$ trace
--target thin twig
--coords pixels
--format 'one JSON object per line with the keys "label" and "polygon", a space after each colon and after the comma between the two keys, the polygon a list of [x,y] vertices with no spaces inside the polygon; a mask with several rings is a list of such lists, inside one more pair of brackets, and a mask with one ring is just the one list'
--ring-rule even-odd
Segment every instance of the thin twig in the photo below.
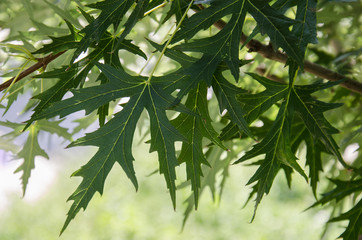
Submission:
{"label": "thin twig", "polygon": [[255,69],[255,70],[258,74],[262,75],[267,78],[271,80],[276,82],[285,83],[285,81],[281,78],[275,75],[267,73],[267,70],[263,67],[260,66]]}
{"label": "thin twig", "polygon": [[56,54],[50,54],[47,56],[42,58],[36,59],[39,61],[38,62],[20,73],[17,77],[14,77],[12,78],[0,85],[0,92],[7,88],[14,82],[14,83],[19,81],[37,70],[43,67],[44,68],[51,62],[57,58],[61,55],[67,51],[63,51]]}
{"label": "thin twig", "polygon": [[[311,73],[321,78],[326,79],[332,81],[338,81],[342,79],[346,80],[339,85],[350,90],[357,93],[362,94],[362,83],[358,82],[351,78],[338,73],[328,69],[322,66],[308,61],[304,61],[304,71]],[[262,43],[252,38],[246,45],[250,52],[256,52],[265,58],[266,58],[286,64],[288,58],[287,54],[283,53],[279,51],[275,51],[271,46],[262,44]],[[214,26],[221,30],[225,27],[226,23],[222,20],[218,20],[218,21],[214,23]],[[248,38],[248,35],[242,34],[240,42],[244,44]]]}

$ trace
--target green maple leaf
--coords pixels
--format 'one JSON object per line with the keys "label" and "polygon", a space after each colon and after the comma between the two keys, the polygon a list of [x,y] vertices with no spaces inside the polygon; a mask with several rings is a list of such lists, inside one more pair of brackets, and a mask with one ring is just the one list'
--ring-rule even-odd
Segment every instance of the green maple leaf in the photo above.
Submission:
{"label": "green maple leaf", "polygon": [[312,97],[311,94],[319,90],[331,87],[339,83],[337,81],[332,83],[327,83],[325,84],[319,83],[303,86],[296,86],[293,90],[291,94],[291,100],[295,106],[295,110],[300,116],[303,120],[307,128],[314,138],[320,140],[326,148],[329,151],[334,154],[342,165],[349,168],[343,159],[339,151],[339,148],[332,136],[334,134],[338,133],[338,130],[333,127],[326,119],[323,114],[325,112],[339,107],[344,104],[334,103],[327,103],[319,101]]}
{"label": "green maple leaf", "polygon": [[[275,83],[272,84],[270,80],[250,74],[266,87],[265,91],[255,96],[257,109],[263,110],[263,104],[269,107],[281,98],[283,98],[278,114],[271,128],[260,143],[255,144],[251,150],[234,163],[239,163],[258,156],[262,154],[265,154],[264,160],[261,161],[260,166],[248,182],[250,184],[257,181],[257,194],[253,219],[255,217],[256,211],[264,195],[269,193],[271,187],[275,177],[281,168],[283,168],[289,171],[287,167],[289,167],[295,170],[308,181],[308,179],[303,170],[296,161],[297,159],[292,151],[291,134],[291,128],[293,120],[294,110],[293,102],[290,99],[291,92],[293,88],[294,77],[297,73],[297,69],[291,67],[290,74],[290,82],[289,86],[283,84]],[[251,115],[251,121],[256,117]],[[250,104],[250,99],[245,102]]]}
{"label": "green maple leaf", "polygon": [[253,17],[257,23],[258,29],[262,34],[267,34],[270,38],[271,42],[276,48],[280,47],[287,53],[289,57],[296,61],[299,66],[303,69],[303,55],[298,47],[298,38],[293,35],[289,30],[289,27],[295,24],[296,21],[286,17],[278,11],[273,8],[265,1],[253,1],[247,0],[247,4],[246,4],[248,11]]}
{"label": "green maple leaf", "polygon": [[304,54],[308,43],[317,44],[317,32],[316,28],[317,22],[316,18],[317,0],[304,0],[302,1],[297,1],[297,6],[296,17],[297,23],[293,27],[292,32],[298,39],[298,44],[299,50],[303,53],[302,57],[304,58]]}
{"label": "green maple leaf", "polygon": [[361,235],[362,229],[362,200],[360,200],[353,208],[337,217],[330,219],[329,222],[333,222],[340,221],[349,220],[349,223],[345,230],[339,237],[344,239],[345,240],[354,240],[358,239]]}
{"label": "green maple leaf", "polygon": [[202,53],[213,56],[211,61],[216,61],[218,65],[221,61],[225,61],[229,67],[234,77],[237,81],[239,77],[239,53],[240,37],[242,33],[243,24],[245,20],[246,13],[245,0],[243,0],[238,2],[234,7],[235,12],[230,20],[222,30],[212,37],[200,39],[185,43],[175,47],[177,49],[184,51],[202,52]]}
{"label": "green maple leaf", "polygon": [[105,179],[112,168],[115,162],[118,162],[137,189],[138,185],[133,167],[133,158],[131,150],[133,136],[137,121],[143,109],[136,106],[137,104],[138,98],[131,98],[129,102],[122,111],[101,128],[95,132],[88,134],[83,138],[78,140],[69,146],[93,145],[99,147],[99,149],[89,162],[78,170],[71,176],[80,176],[84,178],[81,183],[73,194],[67,199],[74,201],[67,215],[68,216],[60,233],[62,233],[81,208],[86,209],[89,202],[97,191],[101,194],[103,193]]}
{"label": "green maple leaf", "polygon": [[186,141],[185,137],[170,123],[166,115],[166,110],[171,109],[192,114],[194,114],[184,106],[179,104],[175,105],[175,98],[169,92],[164,90],[164,86],[175,80],[166,77],[152,78],[151,82],[145,77],[134,77],[129,75],[121,69],[116,69],[108,65],[96,64],[110,81],[101,85],[73,91],[73,97],[50,105],[46,110],[35,117],[40,118],[49,118],[57,115],[64,116],[73,112],[83,109],[88,113],[110,101],[126,96],[131,97],[129,101],[119,113],[102,127],[71,144],[70,146],[91,145],[99,147],[98,151],[91,160],[73,175],[83,177],[82,182],[69,199],[74,201],[62,230],[62,233],[81,208],[85,209],[93,196],[97,191],[102,194],[105,179],[115,162],[118,162],[137,189],[138,185],[133,168],[132,144],[133,136],[137,122],[143,110],[146,109],[149,115],[151,124],[151,139],[150,152],[157,151],[159,156],[160,172],[165,177],[174,207],[176,192],[175,181],[176,177],[175,168],[178,164],[175,153],[174,142],[179,141]]}
{"label": "green maple leaf", "polygon": [[362,191],[362,179],[351,181],[345,181],[334,179],[330,179],[336,186],[334,189],[326,193],[322,194],[322,198],[316,202],[316,203],[311,206],[312,207],[319,205],[323,205],[334,200],[337,202],[346,197],[354,193],[357,193]]}
{"label": "green maple leaf", "polygon": [[[291,149],[290,134],[290,127],[293,114],[290,108],[288,109],[289,102],[286,99],[281,106],[277,118],[276,118],[272,127],[263,140],[259,143],[253,146],[253,149],[249,151],[241,158],[234,163],[239,163],[251,158],[264,154],[265,156],[256,172],[249,181],[248,184],[250,184],[257,181],[258,186],[255,209],[256,211],[259,204],[262,199],[264,194],[268,194],[269,192],[275,177],[281,168],[281,164],[291,167],[303,176],[307,181],[307,177],[302,169],[296,161],[297,159]],[[256,212],[254,212],[254,218]]]}
{"label": "green maple leaf", "polygon": [[76,35],[74,27],[68,22],[66,20],[66,23],[71,32],[70,35],[63,36],[59,37],[55,37],[49,36],[52,41],[51,43],[47,44],[45,44],[42,48],[32,53],[34,54],[38,54],[51,53],[49,52],[56,53],[75,48],[77,48],[79,44],[79,37]]}
{"label": "green maple leaf", "polygon": [[9,148],[4,148],[13,151],[17,158],[23,159],[23,163],[16,169],[15,173],[19,172],[23,172],[22,176],[23,194],[25,195],[26,190],[31,173],[31,172],[35,167],[35,160],[36,156],[40,156],[48,159],[49,158],[47,154],[40,146],[38,141],[38,137],[39,131],[47,132],[53,134],[57,134],[58,136],[70,141],[72,138],[65,128],[58,126],[63,121],[55,121],[51,122],[44,120],[38,121],[27,129],[28,135],[27,139],[25,143],[22,147],[20,151],[16,154],[15,150],[20,148],[9,141],[23,134],[24,124],[14,123],[6,121],[7,122],[0,122],[0,125],[11,128],[14,130],[7,134],[2,136],[2,140],[8,141],[7,145],[6,143],[1,145]]}
{"label": "green maple leaf", "polygon": [[187,0],[175,0],[173,1],[172,1],[170,9],[167,13],[167,14],[163,20],[163,24],[173,16],[176,16],[176,22],[179,23],[189,3]]}
{"label": "green maple leaf", "polygon": [[255,94],[243,93],[238,94],[237,99],[243,104],[243,108],[245,112],[245,116],[244,117],[249,124],[250,124],[260,117],[260,116],[274,104],[275,104],[280,100],[285,97],[288,92],[288,85],[272,81],[264,77],[258,75],[254,73],[246,73],[256,80],[266,88],[263,92]]}
{"label": "green maple leaf", "polygon": [[32,169],[36,168],[35,167],[35,157],[37,156],[41,156],[47,159],[49,158],[47,154],[39,145],[38,140],[38,136],[39,130],[36,125],[34,125],[29,128],[29,134],[27,139],[22,149],[17,155],[19,157],[23,159],[23,163],[16,169],[14,173],[21,172],[23,172],[22,176],[23,194],[25,194],[27,185],[31,174]]}
{"label": "green maple leaf", "polygon": [[78,47],[74,53],[71,62],[72,62],[94,42],[98,43],[110,25],[112,24],[116,30],[125,14],[135,1],[136,0],[106,0],[88,5],[89,7],[101,10],[101,12],[98,17],[82,30],[81,33],[84,33],[85,35],[80,42]]}
{"label": "green maple leaf", "polygon": [[[314,185],[318,180],[318,171],[320,171],[318,156],[320,155],[320,150],[324,148],[336,155],[340,161],[344,163],[338,150],[338,148],[331,135],[337,132],[334,129],[323,116],[323,112],[340,106],[340,104],[323,103],[311,97],[310,93],[330,87],[337,83],[329,83],[325,84],[319,83],[309,85],[299,86],[293,84],[295,80],[298,70],[298,66],[293,62],[289,62],[290,80],[289,86],[276,83],[266,85],[271,80],[251,75],[266,87],[265,91],[255,96],[251,96],[250,99],[255,99],[257,108],[263,110],[263,103],[267,109],[278,100],[283,98],[278,115],[271,128],[262,141],[256,145],[235,163],[239,163],[265,153],[265,157],[260,164],[259,168],[249,181],[248,184],[252,183],[256,181],[258,186],[256,201],[256,209],[264,194],[269,192],[275,177],[281,167],[285,168],[286,166],[295,170],[308,180],[303,170],[298,164],[295,157],[293,147],[299,136],[291,133],[295,114],[299,114],[302,119],[305,126],[316,141],[323,143],[323,147],[311,148],[309,146],[309,151],[307,163],[313,166],[311,177]],[[253,104],[246,98],[246,109]],[[286,168],[287,179],[290,179],[290,171]],[[260,114],[257,114],[249,120],[255,119]],[[241,100],[243,99],[241,94]]]}
{"label": "green maple leaf", "polygon": [[116,46],[126,37],[136,24],[138,21],[139,20],[143,18],[148,6],[149,2],[149,0],[138,0],[135,8],[132,12],[130,16],[128,18],[126,22],[123,26],[124,26],[124,29],[122,33],[119,38],[118,42]]}
{"label": "green maple leaf", "polygon": [[228,82],[222,75],[222,73],[218,72],[214,74],[212,86],[215,94],[219,102],[220,112],[227,110],[230,117],[233,123],[237,125],[241,131],[246,133],[248,136],[252,136],[250,130],[246,121],[243,116],[246,115],[245,111],[242,109],[241,104],[237,99],[237,95],[244,91],[243,90]]}
{"label": "green maple leaf", "polygon": [[[199,194],[201,195],[206,188],[209,188],[211,192],[213,200],[215,201],[217,193],[220,197],[221,196],[224,182],[227,176],[227,172],[231,161],[235,156],[229,152],[226,159],[220,161],[221,155],[225,151],[220,148],[210,147],[205,155],[209,162],[212,167],[208,167],[206,164],[202,166],[203,177],[201,180],[201,184]],[[195,197],[191,194],[185,201],[187,206],[184,212],[183,224],[182,228],[184,228],[187,220],[195,206]],[[220,172],[223,172],[223,178],[219,185],[220,189],[219,195],[217,192],[218,186],[217,186],[219,182],[218,177]]]}
{"label": "green maple leaf", "polygon": [[205,83],[200,83],[198,87],[192,90],[188,95],[185,106],[194,111],[196,115],[193,115],[182,113],[175,119],[171,122],[176,128],[181,133],[186,137],[188,141],[183,143],[178,160],[180,163],[185,162],[186,164],[187,179],[192,181],[191,182],[194,198],[195,209],[198,205],[199,193],[201,186],[201,182],[200,178],[203,176],[201,166],[203,164],[210,167],[209,163],[207,161],[203,152],[203,148],[204,148],[202,140],[206,137],[221,148],[226,149],[217,137],[218,135],[212,126],[210,117],[208,111],[207,98],[207,87]]}
{"label": "green maple leaf", "polygon": [[197,33],[201,30],[204,30],[208,28],[215,22],[225,16],[234,12],[238,12],[240,8],[238,6],[241,4],[239,0],[230,0],[226,1],[215,1],[211,3],[211,6],[195,14],[191,17],[183,21],[181,28],[176,34],[173,39],[171,43],[175,43],[184,39],[190,39]]}
{"label": "green maple leaf", "polygon": [[[40,119],[39,117],[46,107],[53,103],[61,100],[68,91],[77,87],[82,84],[94,65],[94,61],[97,61],[102,58],[109,64],[113,66],[120,66],[120,62],[117,51],[114,52],[114,45],[118,42],[118,38],[113,37],[110,33],[106,32],[102,38],[97,48],[79,62],[70,66],[64,66],[61,68],[35,76],[41,78],[52,78],[59,79],[56,84],[44,92],[33,97],[40,100],[40,102],[34,110],[33,117],[29,120],[29,124],[36,119]],[[146,55],[136,46],[132,44],[127,40],[125,40],[120,42],[118,49],[123,49],[146,58]]]}

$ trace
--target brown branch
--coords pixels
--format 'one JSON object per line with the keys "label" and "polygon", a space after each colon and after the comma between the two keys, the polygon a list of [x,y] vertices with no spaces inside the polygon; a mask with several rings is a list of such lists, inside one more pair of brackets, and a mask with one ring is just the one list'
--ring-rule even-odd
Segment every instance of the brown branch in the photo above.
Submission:
{"label": "brown branch", "polygon": [[36,59],[39,61],[38,62],[20,73],[17,77],[14,77],[12,78],[0,85],[0,92],[9,87],[13,82],[17,82],[34,72],[39,69],[43,67],[44,68],[51,62],[57,58],[61,55],[67,51],[63,51],[56,54],[50,54],[47,56],[42,58]]}
{"label": "brown branch", "polygon": [[[342,79],[346,80],[339,85],[350,90],[357,93],[362,94],[362,83],[358,82],[355,80],[333,71],[314,63],[308,61],[304,61],[304,71],[311,73],[321,78],[326,79],[332,81],[338,81]],[[280,62],[285,64],[288,58],[286,54],[279,51],[275,51],[271,46],[265,45],[258,41],[253,39],[247,43],[245,47],[249,48],[249,52],[256,52],[265,58]],[[219,29],[224,28],[226,24],[223,20],[219,20],[213,24]],[[248,38],[248,35],[242,34],[240,42],[244,44]]]}
{"label": "brown branch", "polygon": [[[342,79],[346,80],[342,83],[340,85],[352,91],[357,93],[362,94],[362,83],[356,81],[351,78],[345,76],[333,71],[323,67],[322,66],[308,61],[304,61],[304,71],[311,73],[321,78],[326,79],[332,81],[338,81]],[[280,62],[285,64],[288,58],[286,54],[279,51],[274,51],[269,45],[265,45],[258,41],[253,39],[245,45],[249,48],[249,51],[258,53],[264,57],[273,60]],[[243,34],[241,38],[241,43],[245,43],[248,37]],[[225,25],[225,22],[222,23]]]}
{"label": "brown branch", "polygon": [[279,77],[275,75],[267,73],[267,70],[263,67],[260,66],[255,69],[255,70],[258,74],[262,75],[271,80],[276,82],[285,83],[285,81]]}

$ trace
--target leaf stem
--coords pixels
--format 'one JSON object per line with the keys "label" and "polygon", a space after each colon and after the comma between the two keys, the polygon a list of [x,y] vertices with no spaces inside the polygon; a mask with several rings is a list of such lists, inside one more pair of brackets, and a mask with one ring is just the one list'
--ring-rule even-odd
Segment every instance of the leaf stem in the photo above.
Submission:
{"label": "leaf stem", "polygon": [[156,10],[166,5],[168,3],[166,2],[163,3],[155,7],[144,13],[144,16],[146,16]]}
{"label": "leaf stem", "polygon": [[176,33],[180,27],[192,5],[194,1],[195,0],[191,0],[181,19],[176,27],[176,28],[171,36],[167,42],[162,50],[161,54],[160,55],[157,60],[157,61],[150,74],[149,77],[146,82],[149,84],[155,71],[156,70],[159,63],[166,50]]}
{"label": "leaf stem", "polygon": [[44,70],[47,65],[48,64],[64,53],[66,52],[66,50],[55,54],[50,54],[47,56],[43,58],[38,59],[37,58],[38,62],[30,67],[23,71],[15,77],[12,78],[0,85],[0,92],[5,89],[6,89],[11,85],[14,83],[19,81],[30,74],[44,66]]}
{"label": "leaf stem", "polygon": [[[12,79],[15,79],[9,83],[11,84],[8,85],[6,90],[3,96],[1,97],[0,102],[1,103],[6,97],[8,93],[11,89],[11,88],[20,76],[23,71],[23,70],[27,64],[31,61],[31,59],[27,59],[27,60],[20,69],[16,76]],[[0,86],[1,88],[1,84]]]}

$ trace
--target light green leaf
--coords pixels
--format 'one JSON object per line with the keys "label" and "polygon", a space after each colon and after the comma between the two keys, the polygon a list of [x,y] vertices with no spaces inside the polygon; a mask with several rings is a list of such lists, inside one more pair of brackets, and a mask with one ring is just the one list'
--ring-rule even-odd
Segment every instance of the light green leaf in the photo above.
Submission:
{"label": "light green leaf", "polygon": [[15,154],[19,151],[20,147],[12,142],[8,139],[6,139],[2,136],[1,135],[0,142],[0,148],[4,151],[8,151],[14,154]]}
{"label": "light green leaf", "polygon": [[43,157],[47,159],[49,158],[46,152],[39,146],[38,139],[38,134],[39,130],[36,125],[34,125],[29,128],[29,134],[27,139],[22,149],[17,155],[18,157],[23,159],[23,163],[15,170],[15,173],[19,172],[23,172],[21,177],[22,181],[23,189],[23,193],[25,196],[26,189],[31,173],[32,169],[36,168],[35,167],[35,156],[39,156]]}

